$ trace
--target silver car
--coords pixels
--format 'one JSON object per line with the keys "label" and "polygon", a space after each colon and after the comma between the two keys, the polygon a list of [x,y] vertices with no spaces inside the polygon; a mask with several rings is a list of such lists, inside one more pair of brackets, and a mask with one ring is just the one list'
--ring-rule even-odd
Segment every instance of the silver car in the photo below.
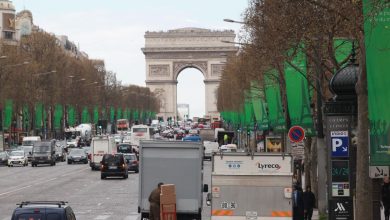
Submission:
{"label": "silver car", "polygon": [[23,166],[27,166],[28,164],[28,160],[27,156],[23,150],[19,150],[17,151],[11,151],[11,152],[8,159],[8,167],[10,167],[16,165]]}

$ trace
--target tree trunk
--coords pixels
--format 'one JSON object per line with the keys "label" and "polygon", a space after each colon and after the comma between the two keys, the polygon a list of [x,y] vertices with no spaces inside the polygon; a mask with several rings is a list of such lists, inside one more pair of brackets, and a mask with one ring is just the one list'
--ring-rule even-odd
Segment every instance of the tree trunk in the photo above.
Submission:
{"label": "tree trunk", "polygon": [[[360,67],[360,72],[358,82],[356,85],[356,89],[358,102],[358,129],[357,156],[356,189],[356,220],[368,220],[372,219],[372,183],[369,177],[369,153],[368,148],[369,144],[368,137],[369,122],[368,117],[368,102],[367,79],[367,75],[365,59],[365,47],[360,47],[361,52]],[[360,45],[364,45],[364,38],[362,35],[360,38]]]}
{"label": "tree trunk", "polygon": [[[311,160],[310,175],[311,179],[310,177],[311,183],[310,181],[312,192],[315,194],[316,198],[316,203],[317,205],[318,196],[318,183],[317,164],[317,138],[315,137],[313,138],[312,139],[311,146],[310,162]],[[317,207],[319,206],[315,206]]]}
{"label": "tree trunk", "polygon": [[303,187],[307,187],[305,186],[311,185],[311,168],[312,170],[311,162],[312,156],[311,158],[311,153],[312,137],[307,137],[304,143],[304,169],[305,185],[301,186]]}

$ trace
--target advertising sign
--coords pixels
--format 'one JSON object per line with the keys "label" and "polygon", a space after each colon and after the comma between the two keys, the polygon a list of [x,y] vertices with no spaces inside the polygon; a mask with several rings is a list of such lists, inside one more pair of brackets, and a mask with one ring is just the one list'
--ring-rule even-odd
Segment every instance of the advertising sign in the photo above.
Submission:
{"label": "advertising sign", "polygon": [[266,137],[266,152],[281,152],[282,146],[282,141],[281,137],[277,136],[273,136],[275,137]]}
{"label": "advertising sign", "polygon": [[369,174],[370,178],[384,178],[385,176],[389,176],[389,167],[387,166],[370,166],[369,169]]}
{"label": "advertising sign", "polygon": [[229,175],[292,175],[292,160],[291,156],[284,156],[284,160],[281,156],[275,155],[276,156],[260,155],[255,155],[253,158],[249,156],[234,155],[230,155],[224,154],[222,158],[218,156],[214,157],[214,174]]}
{"label": "advertising sign", "polygon": [[330,133],[331,137],[331,141],[332,157],[348,157],[349,155],[349,140],[348,131],[331,131]]}
{"label": "advertising sign", "polygon": [[352,199],[348,198],[342,198],[338,199],[332,199],[330,202],[330,210],[329,208],[330,214],[330,219],[337,220],[353,220],[353,203]]}
{"label": "advertising sign", "polygon": [[350,195],[350,184],[347,182],[333,182],[332,185],[332,196],[335,197],[349,197]]}

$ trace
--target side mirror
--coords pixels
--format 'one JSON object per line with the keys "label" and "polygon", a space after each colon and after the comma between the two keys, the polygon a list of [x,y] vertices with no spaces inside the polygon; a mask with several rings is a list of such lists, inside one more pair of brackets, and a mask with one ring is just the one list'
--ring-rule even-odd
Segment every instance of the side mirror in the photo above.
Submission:
{"label": "side mirror", "polygon": [[203,188],[203,192],[206,193],[209,191],[208,188],[208,184],[204,184]]}
{"label": "side mirror", "polygon": [[211,206],[212,194],[210,193],[208,193],[206,199],[206,204],[207,206]]}

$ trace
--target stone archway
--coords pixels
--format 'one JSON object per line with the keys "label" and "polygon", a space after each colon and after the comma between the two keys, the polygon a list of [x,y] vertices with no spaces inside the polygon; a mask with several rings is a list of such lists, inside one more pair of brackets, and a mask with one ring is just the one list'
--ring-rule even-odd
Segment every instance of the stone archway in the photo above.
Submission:
{"label": "stone archway", "polygon": [[227,56],[235,54],[238,49],[233,44],[221,42],[228,41],[233,42],[235,38],[235,32],[230,30],[224,31],[215,31],[206,29],[194,28],[184,28],[180,29],[170,30],[166,32],[145,32],[145,47],[141,49],[145,55],[146,63],[146,86],[150,88],[152,92],[159,92],[158,97],[163,101],[158,116],[165,118],[170,117],[176,118],[178,114],[177,109],[177,78],[181,71],[187,68],[196,68],[203,74],[205,86],[205,114],[211,118],[220,117],[217,109],[215,92],[219,86],[220,78]]}

